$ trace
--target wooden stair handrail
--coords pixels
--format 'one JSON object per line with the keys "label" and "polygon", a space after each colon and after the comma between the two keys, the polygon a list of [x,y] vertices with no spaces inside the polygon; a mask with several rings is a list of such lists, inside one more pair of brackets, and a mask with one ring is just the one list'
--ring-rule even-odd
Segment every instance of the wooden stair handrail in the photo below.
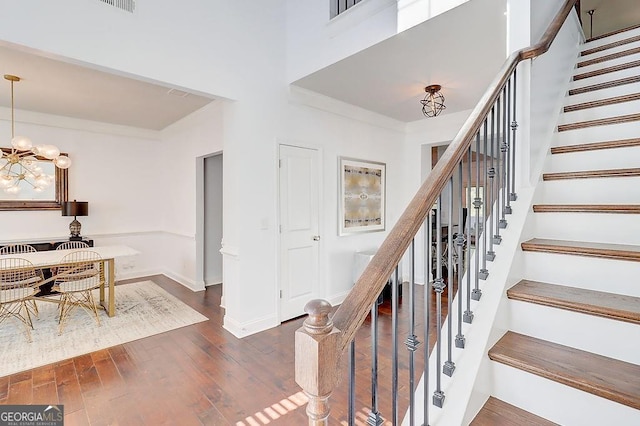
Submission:
{"label": "wooden stair handrail", "polygon": [[354,337],[357,330],[362,324],[395,267],[399,262],[449,179],[453,174],[455,168],[469,148],[472,141],[517,65],[522,61],[540,56],[548,50],[575,4],[577,0],[565,0],[564,4],[551,23],[538,43],[515,52],[510,55],[458,133],[434,168],[429,174],[397,222],[333,317],[333,324],[341,333],[338,349],[342,354]]}

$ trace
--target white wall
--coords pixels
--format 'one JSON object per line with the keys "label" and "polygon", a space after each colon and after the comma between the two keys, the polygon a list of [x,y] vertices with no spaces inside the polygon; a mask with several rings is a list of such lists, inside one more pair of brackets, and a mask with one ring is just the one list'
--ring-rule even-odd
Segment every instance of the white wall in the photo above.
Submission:
{"label": "white wall", "polygon": [[[156,257],[163,224],[161,218],[163,188],[157,184],[157,177],[161,170],[156,150],[159,140],[122,135],[126,129],[113,126],[114,134],[106,133],[108,126],[79,120],[70,120],[64,117],[37,115],[40,122],[65,122],[68,128],[24,122],[15,124],[22,134],[27,135],[36,143],[52,143],[68,154],[73,163],[68,172],[69,180],[68,198],[89,202],[89,215],[78,219],[82,224],[82,236],[94,239],[96,244],[127,244],[143,253],[135,259],[127,259],[125,269],[118,267],[118,279],[157,271]],[[2,230],[0,238],[3,242],[14,241],[45,241],[69,238],[68,228],[71,218],[62,216],[59,210],[45,211],[0,211]],[[10,134],[10,121],[1,120],[0,125],[0,134]],[[135,128],[130,133],[137,133]]]}
{"label": "white wall", "polygon": [[224,101],[215,101],[161,131],[160,163],[163,168],[157,178],[163,189],[163,207],[159,214],[162,219],[162,228],[165,233],[165,240],[163,268],[168,275],[193,289],[204,290],[204,269],[196,260],[196,234],[197,230],[196,213],[197,196],[196,165],[197,158],[222,151],[224,142],[223,115]]}
{"label": "white wall", "polygon": [[[530,157],[530,179],[532,184],[537,183],[552,135],[555,131],[564,96],[568,88],[578,53],[579,44],[582,39],[582,33],[576,13],[572,11],[548,52],[532,61],[530,73],[530,116],[524,119],[529,119],[530,139],[529,153]],[[534,39],[535,43],[539,39]]]}
{"label": "white wall", "polygon": [[[402,151],[404,138],[403,125],[387,118],[308,92],[295,89],[291,96],[291,102],[287,113],[289,126],[278,142],[320,149],[322,160],[321,227],[321,288],[325,288],[323,296],[334,304],[340,303],[353,284],[352,276],[355,251],[377,249],[404,209],[403,185],[407,168],[403,161]],[[341,156],[386,163],[386,231],[338,236],[338,159]]]}
{"label": "white wall", "polygon": [[286,0],[287,47],[287,82],[293,82],[309,74],[349,56],[464,3],[469,0],[371,0],[363,1],[330,20],[330,1],[304,0]]}

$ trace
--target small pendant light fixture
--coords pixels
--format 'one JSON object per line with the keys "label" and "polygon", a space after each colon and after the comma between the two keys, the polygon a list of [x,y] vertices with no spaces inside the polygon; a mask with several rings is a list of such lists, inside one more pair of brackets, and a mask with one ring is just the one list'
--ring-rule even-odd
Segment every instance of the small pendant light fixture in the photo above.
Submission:
{"label": "small pendant light fixture", "polygon": [[419,102],[422,104],[422,110],[423,114],[427,117],[434,117],[438,115],[446,108],[444,104],[444,96],[440,93],[441,85],[435,84],[424,87],[426,94],[424,99]]}

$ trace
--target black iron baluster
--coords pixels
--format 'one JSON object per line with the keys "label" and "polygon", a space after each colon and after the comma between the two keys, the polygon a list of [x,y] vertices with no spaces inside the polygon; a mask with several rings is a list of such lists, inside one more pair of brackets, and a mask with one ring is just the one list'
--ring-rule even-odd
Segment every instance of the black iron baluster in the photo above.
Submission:
{"label": "black iron baluster", "polygon": [[500,125],[501,115],[503,112],[501,109],[501,95],[499,95],[497,101],[497,106],[496,110],[497,114],[497,124],[496,128],[497,132],[496,139],[496,147],[495,154],[497,154],[495,180],[495,194],[494,211],[492,211],[492,218],[495,222],[494,234],[492,239],[493,243],[497,245],[501,244],[502,238],[500,235],[500,225],[499,227],[500,217],[501,196],[500,185],[501,172],[500,139],[505,135],[500,133]]}
{"label": "black iron baluster", "polygon": [[440,194],[437,204],[436,223],[436,278],[433,285],[436,295],[436,356],[436,389],[433,396],[433,404],[441,408],[444,402],[445,396],[441,386],[441,372],[442,334],[442,296],[445,286],[442,276],[442,226],[441,222],[442,210],[442,194]]}
{"label": "black iron baluster", "polygon": [[507,169],[508,165],[506,161],[508,148],[509,133],[507,128],[509,110],[506,83],[502,90],[503,102],[503,129],[502,127],[503,140],[500,147],[502,166],[500,176],[499,174],[501,196],[499,228],[503,229],[507,227],[507,222],[505,217],[506,201],[506,183]]}
{"label": "black iron baluster", "polygon": [[479,287],[479,278],[480,262],[479,258],[480,246],[480,229],[481,225],[480,218],[480,209],[482,202],[479,196],[480,168],[480,132],[478,131],[476,138],[476,174],[475,185],[476,191],[473,203],[475,214],[475,248],[474,252],[475,256],[474,287],[471,294],[471,298],[476,301],[480,300],[482,293]]}
{"label": "black iron baluster", "polygon": [[378,360],[378,354],[377,350],[378,344],[378,303],[375,301],[371,310],[371,346],[372,350],[371,369],[371,389],[372,399],[370,412],[366,423],[371,426],[378,426],[382,425],[383,421],[378,410],[378,376],[377,372]]}
{"label": "black iron baluster", "polygon": [[392,323],[392,414],[393,424],[399,424],[398,413],[398,296],[399,276],[399,267],[396,266],[392,283],[391,295]]}
{"label": "black iron baluster", "polygon": [[495,174],[494,159],[494,150],[497,128],[496,130],[495,103],[491,110],[491,131],[490,154],[489,152],[490,160],[490,166],[487,175],[489,179],[489,192],[487,205],[490,210],[491,219],[488,220],[489,228],[489,250],[486,256],[487,260],[492,261],[495,259],[495,252],[493,248],[493,237],[494,233],[493,226],[493,217],[495,216],[494,199]]}
{"label": "black iron baluster", "polygon": [[462,331],[463,297],[463,291],[462,278],[467,268],[464,253],[465,235],[464,237],[465,227],[465,222],[466,218],[463,209],[463,198],[465,195],[463,179],[463,164],[461,161],[458,165],[459,191],[459,198],[460,206],[458,212],[458,232],[455,240],[458,259],[457,260],[457,269],[456,280],[458,287],[458,293],[457,297],[458,305],[458,311],[457,320],[458,328],[455,342],[456,348],[464,348],[465,344],[465,338]]}
{"label": "black iron baluster", "polygon": [[506,165],[505,176],[505,182],[506,194],[505,192],[506,205],[504,210],[504,214],[512,214],[511,201],[510,197],[511,189],[511,175],[512,171],[511,158],[511,134],[510,130],[511,122],[511,78],[509,78],[507,82],[507,126],[508,124],[507,133],[507,139],[505,158]]}
{"label": "black iron baluster", "polygon": [[[479,272],[479,278],[483,280],[487,279],[489,275],[486,262],[487,262],[487,234],[485,231],[487,216],[487,204],[486,200],[487,188],[487,174],[488,170],[487,163],[487,151],[488,129],[488,117],[486,117],[483,124],[484,130],[483,135],[484,139],[482,161],[483,165],[482,182],[482,210],[483,214],[481,224],[482,222],[482,267]],[[476,250],[480,251],[480,245],[478,242]],[[478,169],[481,167],[477,164]],[[478,186],[478,191],[480,187]],[[479,177],[480,173],[478,173]]]}
{"label": "black iron baluster", "polygon": [[447,306],[448,310],[447,333],[447,360],[444,364],[443,369],[444,374],[451,377],[455,369],[455,364],[452,360],[453,336],[453,319],[451,315],[452,309],[452,303],[454,294],[453,285],[453,252],[454,248],[453,243],[453,235],[452,231],[453,227],[453,177],[450,177],[448,185],[449,192],[448,215],[447,238],[446,242],[447,246]]}
{"label": "black iron baluster", "polygon": [[512,156],[512,168],[511,175],[512,181],[511,188],[512,192],[508,195],[511,201],[517,201],[516,184],[516,137],[518,125],[516,117],[516,110],[517,108],[516,103],[517,99],[516,95],[517,91],[517,74],[516,69],[514,69],[513,76],[513,120],[511,124],[512,134],[511,150]]}
{"label": "black iron baluster", "polygon": [[[474,315],[471,309],[471,275],[470,271],[471,253],[471,225],[466,228],[466,239],[467,243],[466,252],[467,265],[466,278],[466,309],[464,313],[463,320],[466,323],[472,323]],[[467,153],[468,168],[467,173],[468,178],[467,181],[466,202],[468,214],[468,220],[471,224],[471,190],[472,168],[472,151],[470,146]]]}
{"label": "black iron baluster", "polygon": [[[411,271],[410,276],[408,297],[409,299],[408,304],[410,308],[409,317],[409,332],[405,344],[409,352],[409,410],[410,426],[413,426],[415,422],[415,366],[415,352],[420,344],[415,333],[415,238],[411,244]],[[428,285],[426,285],[424,290],[428,289]],[[425,363],[429,362],[427,359]]]}
{"label": "black iron baluster", "polygon": [[430,313],[431,305],[431,280],[430,282],[432,267],[432,230],[431,226],[432,220],[432,214],[430,211],[425,218],[424,227],[424,251],[425,255],[424,276],[424,292],[423,296],[424,304],[424,341],[423,354],[424,358],[423,377],[423,403],[424,419],[423,426],[429,426],[429,401],[428,397],[429,393],[430,375],[429,361],[430,341],[430,325],[431,317]]}

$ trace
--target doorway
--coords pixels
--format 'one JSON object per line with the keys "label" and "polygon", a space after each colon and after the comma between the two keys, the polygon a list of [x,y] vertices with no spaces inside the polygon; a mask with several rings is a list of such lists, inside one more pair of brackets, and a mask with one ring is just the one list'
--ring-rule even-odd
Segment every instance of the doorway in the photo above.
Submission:
{"label": "doorway", "polygon": [[197,232],[198,248],[197,253],[202,254],[198,257],[199,263],[198,272],[205,287],[222,283],[222,256],[220,252],[223,233],[223,157],[222,152],[198,158],[198,182],[200,183],[198,192],[202,195],[197,198],[202,200],[198,209]]}

